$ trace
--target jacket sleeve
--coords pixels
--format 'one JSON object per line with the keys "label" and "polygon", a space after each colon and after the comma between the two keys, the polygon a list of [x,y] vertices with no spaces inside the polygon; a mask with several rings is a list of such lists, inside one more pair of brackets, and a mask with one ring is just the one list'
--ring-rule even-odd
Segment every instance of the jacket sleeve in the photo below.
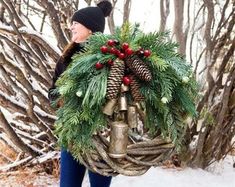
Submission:
{"label": "jacket sleeve", "polygon": [[55,101],[59,96],[59,94],[54,92],[54,91],[56,87],[55,83],[56,83],[57,80],[60,76],[65,70],[66,69],[65,64],[61,61],[63,60],[59,59],[56,64],[55,70],[53,76],[51,87],[49,89],[48,93],[48,97],[50,102]]}
{"label": "jacket sleeve", "polygon": [[50,101],[51,102],[55,101],[59,96],[59,94],[54,91],[56,87],[55,83],[56,83],[57,80],[66,69],[68,65],[69,65],[71,61],[71,57],[72,57],[74,53],[84,50],[82,49],[84,48],[79,45],[81,44],[73,44],[73,46],[68,50],[66,56],[65,54],[63,58],[62,55],[59,59],[56,64],[55,70],[53,75],[52,84],[50,88],[49,89],[48,93],[48,97]]}

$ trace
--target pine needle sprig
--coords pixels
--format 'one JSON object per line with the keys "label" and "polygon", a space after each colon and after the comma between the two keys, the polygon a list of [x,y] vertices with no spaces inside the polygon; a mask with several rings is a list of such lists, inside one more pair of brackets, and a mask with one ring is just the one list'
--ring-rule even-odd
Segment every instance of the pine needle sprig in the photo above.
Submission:
{"label": "pine needle sprig", "polygon": [[165,71],[169,66],[169,64],[163,59],[154,54],[152,55],[151,55],[150,59],[149,64],[151,64],[152,68],[157,71]]}
{"label": "pine needle sprig", "polygon": [[179,104],[178,105],[180,108],[181,106],[183,110],[192,116],[194,116],[195,117],[197,113],[195,107],[195,105],[193,101],[195,100],[195,98],[191,98],[187,92],[184,88],[176,87],[178,88],[175,88],[174,94],[175,102]]}
{"label": "pine needle sprig", "polygon": [[171,68],[175,70],[176,74],[180,77],[187,76],[189,76],[189,74],[191,67],[190,65],[186,63],[184,59],[181,59],[177,57],[174,57],[166,59],[166,63],[170,66],[171,66]]}
{"label": "pine needle sprig", "polygon": [[90,79],[89,84],[86,91],[82,104],[83,105],[92,107],[95,105],[99,105],[104,102],[102,101],[105,99],[107,86],[107,72],[104,70],[99,74],[95,76],[94,76]]}
{"label": "pine needle sprig", "polygon": [[110,39],[110,36],[102,34],[103,33],[96,33],[94,34],[90,37],[88,41],[87,50],[94,54],[95,52],[95,54],[100,51],[100,47],[106,44],[107,40]]}
{"label": "pine needle sprig", "polygon": [[150,32],[152,33],[144,34],[144,32],[140,38],[139,36],[139,39],[135,42],[138,43],[141,47],[146,48],[154,49],[154,46],[162,41],[164,41],[165,43],[167,36],[168,38],[169,33],[167,32]]}

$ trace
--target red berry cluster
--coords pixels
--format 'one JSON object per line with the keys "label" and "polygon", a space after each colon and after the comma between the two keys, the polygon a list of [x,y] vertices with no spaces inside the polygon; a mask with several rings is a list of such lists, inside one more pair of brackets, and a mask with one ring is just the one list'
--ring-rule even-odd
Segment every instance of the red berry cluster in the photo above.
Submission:
{"label": "red berry cluster", "polygon": [[119,50],[116,46],[120,45],[118,44],[120,43],[116,40],[111,40],[111,39],[107,41],[107,45],[105,45],[100,48],[101,52],[105,54],[105,53],[109,53],[114,55],[121,59],[124,59],[126,56],[131,55],[133,54],[133,50],[130,48],[128,43],[123,43],[120,49]]}
{"label": "red berry cluster", "polygon": [[[151,55],[151,51],[150,50],[141,48],[135,51],[131,48],[127,42],[122,43],[120,47],[120,42],[117,40],[111,39],[107,41],[107,44],[100,47],[100,51],[104,54],[108,54],[106,53],[112,54],[119,58],[119,59],[123,59],[129,56],[134,54],[137,55],[142,58],[143,57],[148,57]],[[125,85],[129,85],[131,82],[131,80],[129,76],[127,75],[123,77],[123,82]],[[95,66],[97,70],[102,69],[104,66],[104,64],[97,62]],[[110,59],[107,61],[107,65],[111,66],[113,65],[113,61],[114,60]]]}
{"label": "red berry cluster", "polygon": [[136,53],[139,57],[149,57],[151,55],[151,51],[147,49],[143,50],[145,49],[141,48],[137,50]]}
{"label": "red berry cluster", "polygon": [[121,46],[118,45],[120,44],[119,41],[110,39],[110,40],[107,41],[107,45],[102,45],[100,49],[103,54],[109,53],[117,56],[118,58],[123,59],[128,56],[135,54],[140,55],[138,54],[143,54],[143,57],[149,57],[151,54],[150,50],[143,50],[142,48],[136,51],[135,51],[131,48],[127,42],[121,43],[123,44]]}

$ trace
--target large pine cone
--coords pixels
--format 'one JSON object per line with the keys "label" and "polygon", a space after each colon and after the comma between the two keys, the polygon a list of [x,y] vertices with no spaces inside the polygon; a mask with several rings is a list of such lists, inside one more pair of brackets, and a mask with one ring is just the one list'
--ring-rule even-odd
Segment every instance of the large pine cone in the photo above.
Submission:
{"label": "large pine cone", "polygon": [[149,82],[152,78],[152,76],[151,72],[148,67],[146,63],[142,61],[139,57],[135,56],[133,56],[126,59],[126,64],[132,71],[136,76],[142,80]]}
{"label": "large pine cone", "polygon": [[144,96],[140,93],[140,86],[137,80],[134,75],[132,75],[130,76],[131,82],[130,84],[131,94],[133,98],[133,100],[137,102],[142,101],[144,100]]}
{"label": "large pine cone", "polygon": [[123,79],[124,73],[125,65],[123,61],[119,59],[116,59],[113,66],[111,66],[110,73],[108,79],[107,86],[107,90],[106,97],[109,99],[114,99],[118,97],[118,93],[119,93],[122,82],[122,77]]}

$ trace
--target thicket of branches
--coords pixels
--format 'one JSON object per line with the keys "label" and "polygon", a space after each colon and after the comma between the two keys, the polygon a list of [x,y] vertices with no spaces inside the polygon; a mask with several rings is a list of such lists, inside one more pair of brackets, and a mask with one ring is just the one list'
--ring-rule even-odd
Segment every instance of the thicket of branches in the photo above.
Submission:
{"label": "thicket of branches", "polygon": [[[190,62],[195,64],[195,74],[200,82],[201,86],[201,97],[197,104],[198,118],[194,121],[189,126],[185,135],[185,150],[183,154],[188,163],[192,166],[200,167],[204,168],[213,162],[221,159],[232,149],[233,143],[231,141],[235,134],[235,64],[234,59],[235,37],[234,29],[235,19],[235,2],[227,0],[225,1],[216,2],[212,0],[199,1],[200,8],[195,11],[195,16],[192,23],[190,22],[188,13],[186,28],[181,27],[183,23],[177,24],[176,22],[174,26],[176,39],[180,44],[183,43],[179,49],[181,53],[186,53],[185,45],[189,47]],[[177,8],[182,6],[179,2],[184,3],[184,1],[175,1],[175,5],[178,5],[175,10],[175,17],[182,18],[183,11]],[[195,43],[195,36],[199,40],[197,45],[198,47],[196,53],[193,49],[193,43]],[[193,139],[196,139],[194,148],[190,148],[189,146]],[[198,66],[203,66],[202,70],[199,71]],[[189,0],[187,7],[190,7]],[[195,61],[192,60],[194,55]],[[186,45],[188,41],[190,44]]]}
{"label": "thicket of branches", "polygon": [[[70,18],[73,12],[79,8],[80,0],[72,0],[52,1],[46,0],[0,0],[0,72],[0,141],[4,142],[18,154],[18,158],[13,161],[1,152],[0,156],[8,162],[0,171],[16,168],[23,164],[35,164],[49,160],[57,155],[56,146],[56,139],[52,133],[55,114],[49,103],[47,96],[47,91],[50,85],[55,64],[63,48],[68,44],[70,36],[69,29]],[[171,37],[180,44],[179,52],[186,55],[189,62],[195,66],[194,72],[201,85],[201,97],[197,104],[198,118],[193,121],[189,121],[188,129],[185,133],[185,145],[182,151],[182,158],[190,165],[204,168],[214,161],[222,158],[228,153],[232,146],[231,141],[235,133],[235,65],[234,61],[235,35],[234,31],[235,13],[235,2],[231,0],[216,1],[212,0],[198,0],[194,3],[188,0],[174,0],[174,9],[170,10],[170,5],[173,1],[165,0],[160,0],[160,32],[168,29],[173,30]],[[132,5],[135,1],[127,0],[123,4],[123,22],[129,19]],[[107,22],[110,32],[114,32],[115,22],[115,11],[119,10],[115,8]],[[175,20],[172,28],[167,26],[167,22],[170,11],[174,11]],[[56,40],[57,46],[52,46],[51,42],[44,37],[49,34]],[[118,0],[112,0],[114,8]],[[91,4],[92,0],[86,0],[87,5]],[[191,146],[194,141],[195,147]]]}

